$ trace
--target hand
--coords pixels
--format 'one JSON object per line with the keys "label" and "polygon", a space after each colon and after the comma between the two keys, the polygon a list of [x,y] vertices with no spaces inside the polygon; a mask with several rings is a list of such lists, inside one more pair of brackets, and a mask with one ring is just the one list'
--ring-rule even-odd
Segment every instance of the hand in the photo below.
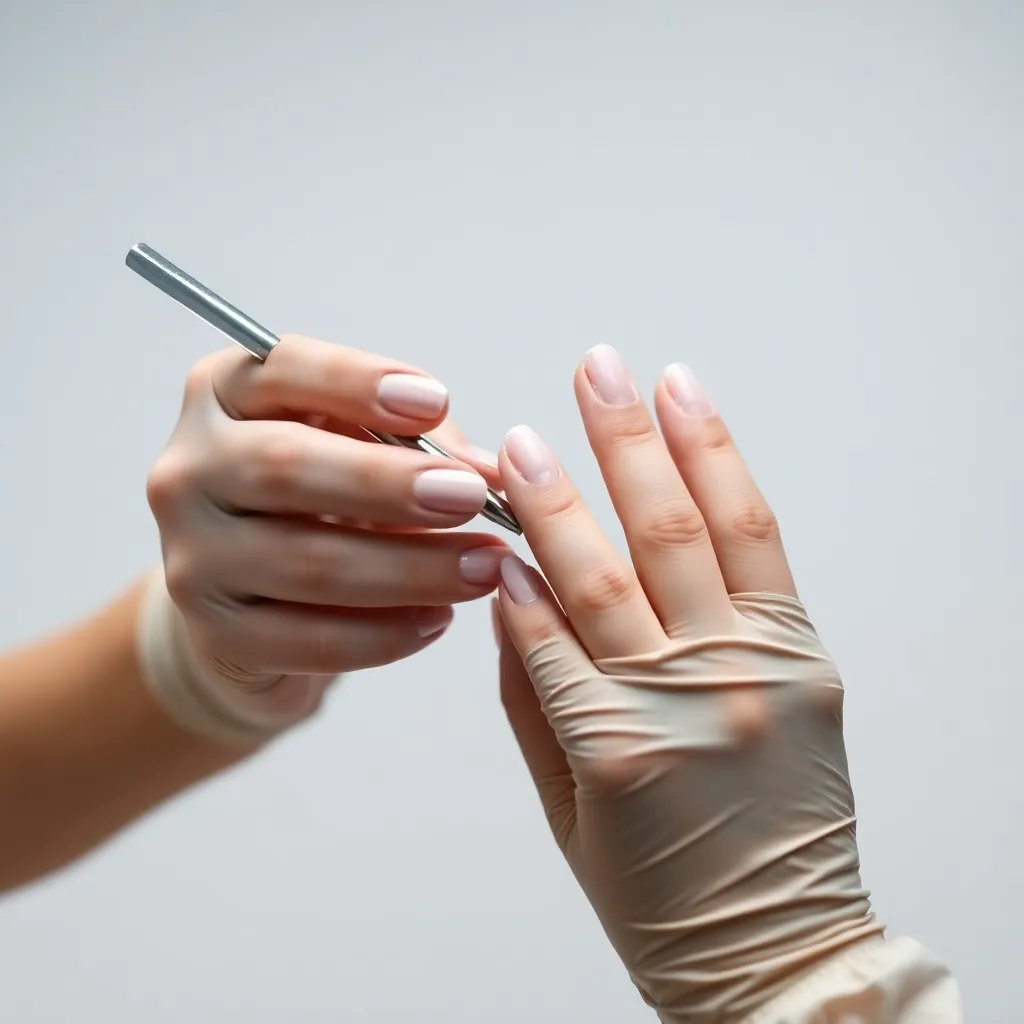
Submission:
{"label": "hand", "polygon": [[[382,356],[288,335],[262,364],[236,348],[203,359],[189,375],[179,424],[148,478],[148,498],[160,529],[167,589],[182,616],[202,669],[231,693],[235,713],[256,711],[271,722],[283,723],[307,713],[336,674],[392,662],[415,653],[436,639],[452,620],[452,604],[481,597],[496,587],[503,545],[488,533],[430,532],[465,524],[482,509],[488,482],[497,484],[497,470],[445,420],[449,399],[442,384],[417,369]],[[359,427],[403,435],[429,432],[466,464],[373,442]]]}
{"label": "hand", "polygon": [[640,990],[666,1021],[733,1021],[764,1004],[801,972],[828,954],[881,932],[860,881],[853,801],[842,737],[842,684],[798,600],[774,519],[717,414],[688,369],[671,367],[656,390],[659,432],[616,353],[603,346],[591,353],[575,379],[577,399],[591,444],[628,543],[632,565],[604,537],[549,448],[526,427],[510,431],[500,458],[501,478],[544,577],[511,556],[503,562],[501,682],[504,705],[559,845]]}

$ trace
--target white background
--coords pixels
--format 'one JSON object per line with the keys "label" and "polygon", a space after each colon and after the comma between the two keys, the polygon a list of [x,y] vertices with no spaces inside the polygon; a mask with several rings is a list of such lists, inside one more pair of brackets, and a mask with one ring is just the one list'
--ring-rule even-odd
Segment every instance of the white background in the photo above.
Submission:
{"label": "white background", "polygon": [[[912,933],[954,966],[976,1021],[1008,1022],[1024,1011],[1020,965],[1021,695],[1022,315],[1024,308],[1024,14],[1017,3],[339,3],[141,3],[0,1],[0,580],[0,642],[10,644],[62,624],[112,596],[157,555],[143,478],[174,424],[185,370],[220,339],[122,266],[129,245],[145,240],[274,329],[323,336],[416,361],[449,384],[456,416],[478,444],[495,448],[508,426],[527,421],[551,440],[610,530],[615,527],[572,402],[571,372],[587,346],[617,344],[648,391],[665,363],[689,361],[724,412],[781,520],[802,593],[848,684],[847,719],[866,882],[891,933]],[[461,609],[449,636],[415,660],[347,680],[322,716],[262,758],[179,799],[73,869],[0,903],[0,1019],[15,1022],[620,1022],[650,1020],[553,845],[500,710],[486,605]]]}

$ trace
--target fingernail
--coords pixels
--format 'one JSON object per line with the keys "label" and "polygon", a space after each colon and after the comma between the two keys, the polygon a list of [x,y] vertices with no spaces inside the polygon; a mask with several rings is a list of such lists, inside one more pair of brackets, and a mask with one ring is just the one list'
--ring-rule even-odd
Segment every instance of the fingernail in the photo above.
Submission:
{"label": "fingernail", "polygon": [[451,607],[426,608],[416,615],[416,626],[418,634],[423,638],[434,636],[446,629],[453,619],[454,613]]}
{"label": "fingernail", "polygon": [[614,348],[602,343],[587,352],[584,362],[584,369],[592,387],[600,399],[609,405],[618,406],[630,405],[639,398],[630,373]]}
{"label": "fingernail", "polygon": [[498,456],[494,453],[476,446],[471,445],[467,447],[467,453],[477,462],[488,466],[488,467],[496,469],[498,465]]}
{"label": "fingernail", "polygon": [[551,483],[559,478],[561,471],[558,462],[554,454],[541,438],[529,427],[520,425],[511,429],[505,437],[505,450],[514,467],[527,483],[538,485]]}
{"label": "fingernail", "polygon": [[475,585],[496,585],[500,575],[500,563],[507,553],[503,547],[493,546],[487,546],[466,551],[461,555],[459,568],[462,579],[467,583]]}
{"label": "fingernail", "polygon": [[463,470],[433,469],[422,472],[414,481],[413,490],[415,496],[422,506],[431,511],[452,514],[466,514],[481,511],[486,500],[487,486],[483,478],[476,473]]}
{"label": "fingernail", "polygon": [[448,399],[447,389],[438,381],[432,378],[406,373],[397,373],[383,376],[378,383],[378,400],[385,409],[398,415],[426,419],[433,419],[443,411]]}
{"label": "fingernail", "polygon": [[522,560],[513,555],[503,559],[501,563],[501,571],[502,581],[513,602],[518,605],[527,605],[539,597],[539,592],[531,571]]}
{"label": "fingernail", "polygon": [[690,368],[683,364],[674,364],[665,369],[664,376],[670,395],[686,416],[705,418],[714,415],[714,407],[704,392],[700,384]]}

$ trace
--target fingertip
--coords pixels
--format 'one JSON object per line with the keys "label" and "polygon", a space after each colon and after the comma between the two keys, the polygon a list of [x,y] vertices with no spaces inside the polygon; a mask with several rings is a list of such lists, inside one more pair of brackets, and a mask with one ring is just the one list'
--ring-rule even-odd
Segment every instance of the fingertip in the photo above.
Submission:
{"label": "fingertip", "polygon": [[421,639],[431,642],[447,630],[454,618],[454,609],[450,606],[424,608],[417,613],[415,619],[416,630]]}
{"label": "fingertip", "polygon": [[498,592],[503,628],[522,657],[543,641],[568,632],[568,624],[549,588],[540,573],[517,556],[510,554],[501,563],[502,582]]}
{"label": "fingertip", "polygon": [[513,604],[520,605],[531,604],[541,596],[540,575],[515,554],[510,553],[502,559],[500,568],[503,588],[510,598]]}
{"label": "fingertip", "polygon": [[440,381],[426,374],[400,369],[389,368],[380,373],[376,387],[376,400],[385,414],[406,418],[416,423],[420,432],[438,427],[447,417],[449,402],[448,390]]}

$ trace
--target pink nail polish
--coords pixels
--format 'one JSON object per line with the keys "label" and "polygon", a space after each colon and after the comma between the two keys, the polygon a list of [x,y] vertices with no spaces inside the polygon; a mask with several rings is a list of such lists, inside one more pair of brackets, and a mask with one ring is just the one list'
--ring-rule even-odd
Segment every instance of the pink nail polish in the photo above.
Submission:
{"label": "pink nail polish", "polygon": [[413,483],[414,496],[424,508],[430,511],[451,514],[469,514],[480,512],[486,499],[487,486],[483,478],[476,473],[463,470],[431,469],[420,473]]}
{"label": "pink nail polish", "polygon": [[715,415],[714,407],[704,392],[700,384],[690,368],[683,364],[673,364],[665,370],[664,377],[670,395],[685,415],[696,418],[706,418]]}
{"label": "pink nail polish", "polygon": [[591,349],[586,355],[584,362],[584,370],[593,389],[600,399],[607,404],[615,406],[623,406],[633,404],[639,397],[629,371],[613,347],[602,344]]}
{"label": "pink nail polish", "polygon": [[501,563],[501,574],[503,584],[514,604],[523,605],[531,603],[539,597],[540,593],[533,576],[532,570],[517,556],[512,555],[505,558]]}
{"label": "pink nail polish", "polygon": [[434,419],[443,411],[448,399],[447,389],[438,381],[432,378],[408,373],[397,373],[383,376],[378,383],[378,400],[383,407],[392,413],[413,418]]}
{"label": "pink nail polish", "polygon": [[548,484],[558,479],[561,474],[561,470],[555,455],[540,437],[529,427],[520,425],[509,431],[505,438],[505,450],[514,467],[527,483],[537,485]]}
{"label": "pink nail polish", "polygon": [[495,545],[468,550],[461,555],[459,564],[460,574],[464,582],[478,586],[497,585],[500,575],[500,563],[507,554],[506,548]]}
{"label": "pink nail polish", "polygon": [[423,638],[433,637],[445,630],[453,620],[454,614],[452,607],[426,608],[416,615],[416,626],[418,634]]}

